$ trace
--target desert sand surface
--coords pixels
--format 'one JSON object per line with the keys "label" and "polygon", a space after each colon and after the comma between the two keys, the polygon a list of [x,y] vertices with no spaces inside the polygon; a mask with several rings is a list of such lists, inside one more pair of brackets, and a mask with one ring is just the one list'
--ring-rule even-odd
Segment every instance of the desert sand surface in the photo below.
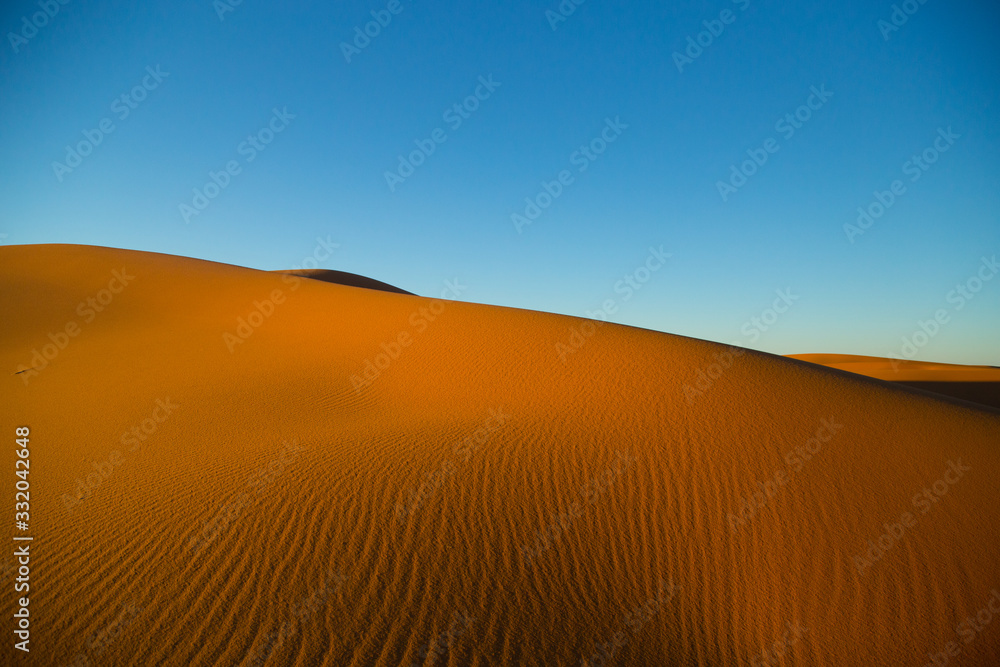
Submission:
{"label": "desert sand surface", "polygon": [[[658,332],[530,311],[429,299],[159,254],[71,245],[0,246],[0,367],[7,369],[0,396],[7,467],[14,471],[14,427],[31,427],[32,662],[55,665],[849,665],[1000,664],[1000,502],[1000,416],[878,381],[784,358]],[[10,627],[0,663],[14,664]],[[2,617],[11,620],[16,602],[9,586]]]}
{"label": "desert sand surface", "polygon": [[1000,410],[1000,367],[979,365],[961,365],[843,354],[799,354],[788,357],[874,378],[898,383],[907,386],[985,405]]}

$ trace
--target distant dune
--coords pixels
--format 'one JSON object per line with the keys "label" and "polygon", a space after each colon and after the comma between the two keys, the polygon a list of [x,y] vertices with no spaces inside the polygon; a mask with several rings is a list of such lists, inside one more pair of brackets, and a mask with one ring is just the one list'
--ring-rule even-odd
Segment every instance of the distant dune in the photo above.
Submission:
{"label": "distant dune", "polygon": [[893,359],[867,356],[827,354],[788,355],[793,358],[888,381],[972,381],[993,382],[1000,381],[1000,367],[950,364]]}
{"label": "distant dune", "polygon": [[412,295],[412,293],[386,283],[363,276],[342,271],[318,269],[300,269],[298,270],[278,271],[277,273],[290,274],[336,284],[385,291],[395,293]]}
{"label": "distant dune", "polygon": [[896,383],[1000,409],[1000,368],[992,366],[961,365],[893,359],[865,356],[829,354],[788,355],[793,358],[845,371]]}
{"label": "distant dune", "polygon": [[[0,392],[8,471],[14,471],[14,427],[31,426],[32,662],[50,665],[852,665],[1000,665],[1000,502],[1000,415],[879,381],[785,358],[667,334],[545,313],[429,299],[166,255],[80,246],[0,246],[0,367],[8,370]],[[9,639],[16,602],[10,589],[0,600]],[[1,662],[14,664],[10,638]]]}

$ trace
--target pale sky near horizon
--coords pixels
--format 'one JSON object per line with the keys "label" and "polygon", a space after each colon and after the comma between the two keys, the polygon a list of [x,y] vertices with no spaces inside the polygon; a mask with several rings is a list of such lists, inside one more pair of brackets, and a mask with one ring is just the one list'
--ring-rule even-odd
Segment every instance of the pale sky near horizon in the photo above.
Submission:
{"label": "pale sky near horizon", "polygon": [[0,9],[0,199],[0,244],[77,243],[163,252],[265,269],[289,268],[336,249],[318,266],[362,274],[432,297],[454,278],[466,287],[462,300],[586,316],[611,301],[616,322],[786,354],[828,352],[1000,365],[1000,279],[993,258],[1000,256],[1000,7],[988,2],[823,2],[800,5],[752,0],[674,3],[585,1],[578,6],[555,0],[501,6],[391,1],[312,3],[151,2],[124,9],[109,2],[12,1]]}

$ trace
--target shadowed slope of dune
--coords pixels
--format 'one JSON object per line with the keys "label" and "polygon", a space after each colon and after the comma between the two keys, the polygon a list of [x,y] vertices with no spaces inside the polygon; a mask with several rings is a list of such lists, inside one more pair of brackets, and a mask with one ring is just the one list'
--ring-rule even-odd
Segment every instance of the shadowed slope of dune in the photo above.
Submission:
{"label": "shadowed slope of dune", "polygon": [[314,269],[297,269],[299,270],[278,271],[274,273],[279,273],[299,276],[336,284],[384,291],[401,294],[413,295],[413,293],[377,280],[351,273],[336,270]]}
{"label": "shadowed slope of dune", "polygon": [[977,403],[1000,410],[1000,368],[993,366],[948,364],[853,355],[831,354],[801,354],[788,357],[844,371],[884,380],[966,401]]}
{"label": "shadowed slope of dune", "polygon": [[[32,427],[32,597],[33,657],[50,664],[191,665],[471,665],[690,664],[921,665],[955,641],[964,665],[991,665],[1000,661],[1000,627],[982,626],[967,644],[958,624],[988,606],[1000,582],[1000,505],[995,499],[1000,462],[1000,417],[873,381],[770,355],[655,332],[537,312],[419,298],[156,254],[67,246],[0,247],[0,346],[2,429],[12,441],[15,425]],[[575,351],[562,360],[555,347],[574,338]],[[12,619],[14,595],[6,595],[1,613]]]}

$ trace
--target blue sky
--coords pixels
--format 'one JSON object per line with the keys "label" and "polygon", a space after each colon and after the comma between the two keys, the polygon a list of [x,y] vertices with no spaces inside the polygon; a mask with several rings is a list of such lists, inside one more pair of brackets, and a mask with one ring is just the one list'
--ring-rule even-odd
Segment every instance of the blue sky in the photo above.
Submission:
{"label": "blue sky", "polygon": [[[997,3],[916,1],[894,13],[893,2],[821,2],[800,6],[751,0],[678,3],[585,1],[564,17],[556,0],[500,6],[410,2],[149,2],[127,9],[110,2],[4,2],[0,56],[0,231],[6,244],[67,242],[150,250],[273,270],[303,264],[323,239],[340,245],[322,266],[364,274],[425,295],[437,295],[452,278],[467,286],[461,299],[584,316],[612,298],[618,322],[782,353],[835,352],[1000,365],[1000,281],[982,261],[1000,253],[1000,66]],[[661,246],[672,256],[635,291],[624,282]],[[948,319],[911,354],[902,355],[903,345],[941,308]],[[877,191],[890,204],[862,233],[850,232],[860,207],[878,212]],[[540,196],[546,206],[529,225],[511,221]],[[411,173],[398,164],[419,146],[433,146]],[[199,201],[212,172],[226,187]],[[776,289],[794,297],[775,314]],[[745,179],[728,180],[752,156]],[[181,207],[207,203],[195,216]],[[934,164],[914,164],[926,150]],[[82,143],[87,156],[66,157]]]}

